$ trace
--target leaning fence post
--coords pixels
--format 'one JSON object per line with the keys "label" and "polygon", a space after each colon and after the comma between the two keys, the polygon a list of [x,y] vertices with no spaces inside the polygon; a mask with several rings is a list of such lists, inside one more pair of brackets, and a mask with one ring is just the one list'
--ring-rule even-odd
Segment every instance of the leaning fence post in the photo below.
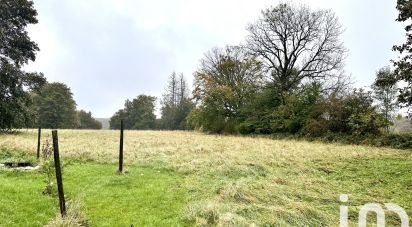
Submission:
{"label": "leaning fence post", "polygon": [[121,120],[120,131],[120,140],[119,157],[119,173],[122,173],[123,167],[123,132],[124,128],[123,124],[123,120]]}
{"label": "leaning fence post", "polygon": [[66,215],[66,211],[64,195],[63,185],[61,169],[59,155],[58,139],[58,135],[57,130],[53,130],[52,133],[53,145],[54,155],[54,159],[56,175],[57,184],[58,188],[59,200],[60,209],[62,218]]}
{"label": "leaning fence post", "polygon": [[40,157],[40,153],[41,137],[41,127],[39,127],[38,129],[38,133],[37,148],[37,159],[41,158]]}

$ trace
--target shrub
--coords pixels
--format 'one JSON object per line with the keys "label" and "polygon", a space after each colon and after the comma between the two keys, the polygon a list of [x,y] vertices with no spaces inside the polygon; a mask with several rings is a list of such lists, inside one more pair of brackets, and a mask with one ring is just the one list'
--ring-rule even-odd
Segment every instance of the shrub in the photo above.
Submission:
{"label": "shrub", "polygon": [[253,124],[254,123],[248,122],[243,122],[239,124],[237,128],[238,132],[245,135],[247,134],[251,134],[255,132],[255,128]]}
{"label": "shrub", "polygon": [[371,143],[376,146],[386,146],[401,149],[412,149],[412,134],[388,134],[374,139]]}
{"label": "shrub", "polygon": [[236,133],[236,126],[235,122],[230,120],[226,120],[223,113],[217,109],[205,107],[200,107],[192,110],[189,114],[187,119],[188,123],[192,128],[206,132],[213,133]]}
{"label": "shrub", "polygon": [[310,137],[318,137],[326,133],[327,133],[328,129],[327,124],[328,123],[323,120],[310,119],[305,125],[303,129],[303,134]]}

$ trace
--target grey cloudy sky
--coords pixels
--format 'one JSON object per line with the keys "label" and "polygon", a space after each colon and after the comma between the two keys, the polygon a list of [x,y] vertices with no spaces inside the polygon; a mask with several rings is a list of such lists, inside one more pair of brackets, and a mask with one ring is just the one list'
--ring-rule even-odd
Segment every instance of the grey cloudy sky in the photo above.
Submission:
{"label": "grey cloudy sky", "polygon": [[[123,106],[125,99],[134,97],[143,93],[160,97],[168,77],[173,71],[183,73],[192,84],[192,74],[197,68],[204,53],[214,47],[222,47],[242,43],[247,33],[246,26],[258,18],[262,9],[280,2],[275,0],[151,0],[33,0],[38,11],[39,24],[29,27],[30,37],[39,44],[41,50],[38,54],[36,62],[28,64],[27,70],[44,72],[49,81],[65,82],[71,88],[79,109],[91,110],[95,117],[109,117]],[[391,50],[392,45],[404,42],[404,33],[401,24],[394,21],[397,15],[395,0],[295,0],[296,3],[304,3],[314,9],[330,8],[337,14],[345,31],[342,38],[349,51],[345,71],[354,78],[358,87],[367,86],[372,83],[376,70],[388,64],[396,55]]]}

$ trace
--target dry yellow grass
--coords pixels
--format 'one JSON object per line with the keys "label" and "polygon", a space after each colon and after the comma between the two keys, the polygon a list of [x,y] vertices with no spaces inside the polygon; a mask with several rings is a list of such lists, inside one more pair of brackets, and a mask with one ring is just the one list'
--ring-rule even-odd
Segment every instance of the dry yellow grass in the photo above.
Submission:
{"label": "dry yellow grass", "polygon": [[67,212],[65,218],[62,218],[60,213],[56,215],[56,218],[46,225],[44,226],[47,227],[79,227],[88,226],[87,223],[86,218],[82,212],[81,209],[81,204],[77,201],[70,201],[68,202],[67,203]]}
{"label": "dry yellow grass", "polygon": [[[338,225],[339,215],[339,194],[344,193],[350,194],[352,218],[352,225],[355,221],[357,208],[367,202],[381,202],[396,201],[410,212],[412,207],[408,201],[412,201],[407,189],[401,184],[393,188],[390,184],[373,185],[375,180],[380,179],[378,171],[390,171],[391,165],[401,165],[412,162],[412,152],[385,148],[379,148],[288,140],[274,140],[266,138],[255,138],[231,136],[207,135],[195,132],[163,131],[125,131],[125,165],[135,164],[170,168],[185,176],[185,187],[187,191],[187,205],[182,214],[185,220],[198,225],[210,225],[233,226],[256,224],[285,226],[290,225]],[[83,130],[59,130],[59,144],[62,157],[73,157],[100,162],[117,162],[118,155],[119,132],[107,130],[103,131]],[[36,130],[25,130],[22,134],[12,135],[0,135],[0,147],[16,148],[34,153],[36,148]],[[43,130],[43,140],[50,139],[50,131]],[[391,171],[380,176],[391,176]],[[392,194],[395,188],[399,194]]]}
{"label": "dry yellow grass", "polygon": [[[378,148],[363,146],[332,144],[292,140],[274,140],[266,138],[257,138],[234,136],[208,135],[195,132],[169,131],[125,131],[124,149],[126,162],[131,163],[136,161],[143,162],[159,161],[183,170],[189,170],[209,167],[218,168],[228,166],[237,166],[258,164],[285,163],[289,165],[305,166],[305,163],[320,160],[341,160],[357,158],[390,157],[411,157],[412,153],[388,148]],[[103,162],[116,162],[118,157],[119,141],[119,132],[112,130],[59,130],[59,144],[62,156],[81,157]],[[0,147],[7,147],[14,148],[35,153],[37,140],[37,130],[23,130],[24,134],[8,135],[0,135]],[[51,130],[43,130],[42,141],[51,140]]]}

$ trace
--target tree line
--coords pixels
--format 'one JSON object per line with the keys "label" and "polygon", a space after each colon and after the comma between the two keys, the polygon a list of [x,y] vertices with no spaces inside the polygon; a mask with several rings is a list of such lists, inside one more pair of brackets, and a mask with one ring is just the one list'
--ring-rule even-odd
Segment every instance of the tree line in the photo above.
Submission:
{"label": "tree line", "polygon": [[[349,135],[354,137],[373,136],[387,133],[397,111],[401,107],[410,107],[412,102],[411,58],[410,47],[412,43],[411,26],[406,26],[407,40],[405,44],[393,46],[393,50],[399,52],[401,57],[392,61],[393,66],[385,66],[377,71],[373,84],[367,89],[354,88],[351,80],[344,71],[344,64],[347,51],[341,40],[342,28],[336,15],[330,10],[314,10],[304,5],[296,5],[292,3],[282,3],[263,10],[259,19],[248,25],[246,38],[242,44],[212,49],[205,54],[194,74],[193,90],[191,92],[184,76],[173,73],[169,76],[163,95],[159,100],[155,97],[142,94],[130,100],[126,100],[124,107],[115,113],[110,120],[110,128],[115,129],[120,128],[120,120],[124,120],[125,129],[199,130],[214,133],[271,134],[283,134],[310,137],[330,136],[335,137]],[[76,111],[76,104],[68,87],[61,83],[48,83],[42,73],[26,73],[20,68],[29,61],[34,61],[38,46],[30,40],[25,29],[26,25],[37,23],[36,12],[31,1],[10,2],[4,10],[0,11],[1,34],[0,61],[0,104],[0,129],[5,130],[13,128],[36,126],[60,128],[101,128],[101,124],[94,120],[90,112]],[[404,22],[412,18],[412,10],[408,1],[398,0],[397,8],[399,12],[398,21]],[[161,105],[161,118],[157,119],[155,113],[157,100]],[[400,81],[407,85],[398,87]]]}
{"label": "tree line", "polygon": [[110,119],[110,129],[120,129],[120,120],[124,120],[124,129],[153,129],[176,130],[182,130],[193,129],[187,122],[187,117],[190,112],[194,108],[194,104],[190,96],[190,92],[185,78],[182,73],[178,76],[174,71],[169,77],[164,92],[160,101],[161,107],[161,118],[157,119],[155,115],[155,110],[157,98],[153,96],[140,95],[131,100],[126,100],[125,103],[124,108],[116,112]]}
{"label": "tree line", "polygon": [[152,118],[152,128],[171,129],[195,129],[215,133],[270,134],[289,134],[306,136],[339,135],[351,135],[358,136],[377,135],[388,132],[400,103],[409,106],[407,89],[410,89],[410,84],[404,88],[397,88],[397,81],[404,79],[400,75],[400,68],[393,69],[389,66],[379,69],[374,82],[369,90],[353,88],[351,80],[344,73],[344,62],[347,51],[340,39],[342,28],[335,14],[329,10],[312,10],[306,6],[282,3],[264,10],[258,20],[247,27],[248,33],[244,44],[222,48],[214,48],[206,53],[194,75],[194,84],[191,99],[186,95],[179,96],[179,83],[182,77],[177,78],[175,72],[171,75],[161,103],[162,117],[158,122]]}
{"label": "tree line", "polygon": [[101,129],[101,123],[97,121],[91,116],[91,112],[87,112],[83,110],[76,111],[76,104],[73,99],[71,91],[65,84],[59,83],[48,83],[46,79],[42,73],[25,72],[22,67],[30,61],[34,61],[36,56],[36,52],[39,51],[38,45],[30,39],[26,30],[27,25],[38,23],[37,14],[32,1],[24,0],[20,1],[6,0],[1,2],[0,11],[0,131],[7,131],[15,128],[30,127],[57,128],[82,128]]}

